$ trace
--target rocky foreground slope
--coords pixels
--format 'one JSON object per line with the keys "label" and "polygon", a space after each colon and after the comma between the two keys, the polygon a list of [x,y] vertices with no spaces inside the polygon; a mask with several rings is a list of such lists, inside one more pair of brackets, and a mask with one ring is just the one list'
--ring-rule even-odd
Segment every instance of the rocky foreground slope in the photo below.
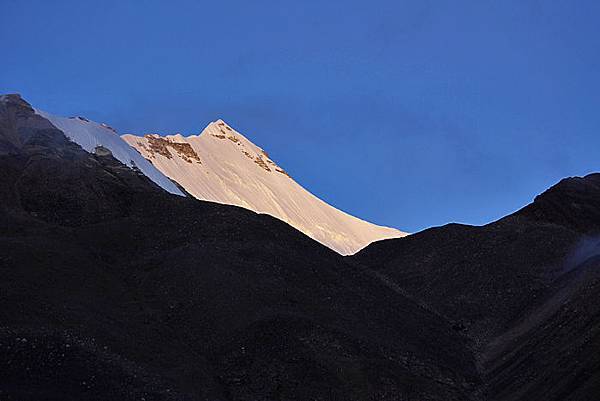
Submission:
{"label": "rocky foreground slope", "polygon": [[404,239],[382,241],[371,245],[350,259],[375,271],[379,276],[397,286],[404,293],[427,309],[455,323],[455,328],[472,341],[482,383],[478,391],[485,400],[595,400],[600,392],[600,231],[600,174],[591,174],[585,177],[565,179],[536,198],[534,202],[521,210],[496,222],[480,227],[453,224],[427,230]]}
{"label": "rocky foreground slope", "polygon": [[423,231],[405,238],[376,242],[353,257],[343,257],[279,220],[241,208],[169,194],[139,170],[128,167],[107,151],[90,153],[68,139],[61,130],[33,110],[24,100],[15,95],[0,97],[0,400],[520,400],[595,400],[600,392],[600,254],[597,235],[600,227],[600,174],[562,181],[519,212],[481,228],[454,224]]}
{"label": "rocky foreground slope", "polygon": [[107,153],[87,153],[17,96],[8,96],[0,104],[0,400],[290,400],[349,400],[414,398],[463,400],[478,379],[466,339],[444,320],[417,305],[361,267],[349,266],[341,256],[277,219],[241,208],[167,194],[141,173],[126,166]]}

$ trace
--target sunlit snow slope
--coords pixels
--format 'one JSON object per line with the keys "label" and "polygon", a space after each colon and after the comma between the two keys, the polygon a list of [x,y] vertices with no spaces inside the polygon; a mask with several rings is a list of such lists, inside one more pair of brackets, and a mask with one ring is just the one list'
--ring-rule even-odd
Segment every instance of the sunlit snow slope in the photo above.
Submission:
{"label": "sunlit snow slope", "polygon": [[403,236],[407,234],[392,228],[378,226],[354,217],[331,206],[316,197],[299,185],[261,149],[222,121],[218,120],[210,124],[200,135],[185,137],[181,135],[161,136],[155,134],[142,136],[123,135],[123,139],[135,148],[164,174],[178,183],[187,191],[198,199],[236,205],[279,218],[318,241],[342,254],[352,254],[375,240]]}
{"label": "sunlit snow slope", "polygon": [[130,167],[136,167],[152,181],[167,191],[174,194],[180,195],[184,195],[175,184],[158,170],[149,162],[124,141],[112,128],[104,124],[100,124],[81,117],[70,117],[70,118],[55,116],[36,109],[37,113],[51,122],[55,127],[59,129],[72,141],[76,143],[88,152],[95,153],[98,147],[103,147],[111,151],[112,155],[121,162]]}

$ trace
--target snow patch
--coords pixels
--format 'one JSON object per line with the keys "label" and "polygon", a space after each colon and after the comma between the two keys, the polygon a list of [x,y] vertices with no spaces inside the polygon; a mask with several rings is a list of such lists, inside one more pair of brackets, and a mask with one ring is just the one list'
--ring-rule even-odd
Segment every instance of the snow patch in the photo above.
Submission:
{"label": "snow patch", "polygon": [[143,157],[133,148],[120,137],[114,129],[105,124],[99,124],[82,117],[71,117],[71,118],[55,116],[40,110],[35,110],[36,113],[50,121],[53,125],[64,133],[70,140],[76,143],[89,153],[95,153],[97,149],[108,149],[117,160],[124,164],[141,172],[151,180],[165,190],[175,195],[185,196],[174,183]]}

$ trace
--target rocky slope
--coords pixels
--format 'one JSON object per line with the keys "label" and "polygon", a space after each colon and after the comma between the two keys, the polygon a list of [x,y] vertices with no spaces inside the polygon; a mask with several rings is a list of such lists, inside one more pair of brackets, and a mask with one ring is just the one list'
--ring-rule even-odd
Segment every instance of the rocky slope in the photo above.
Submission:
{"label": "rocky slope", "polygon": [[142,136],[124,135],[123,139],[136,149],[164,174],[178,183],[189,193],[199,199],[240,206],[261,213],[265,213],[281,219],[314,239],[344,255],[354,253],[375,240],[407,235],[395,229],[374,225],[343,212],[329,205],[313,195],[302,187],[262,149],[255,145],[223,121],[219,120],[208,125],[201,134],[185,137],[181,135],[161,136],[154,134]]}
{"label": "rocky slope", "polygon": [[600,310],[596,301],[600,290],[600,236],[600,174],[592,174],[585,177],[565,179],[535,199],[533,203],[512,215],[482,227],[465,226],[456,224],[430,229],[403,239],[377,242],[355,255],[352,260],[376,271],[425,308],[455,323],[455,327],[473,341],[475,354],[483,381],[478,393],[491,400],[524,400],[533,399],[556,400],[593,400],[600,394]]}
{"label": "rocky slope", "polygon": [[[483,227],[450,224],[402,238],[375,242],[354,256],[343,257],[279,220],[242,208],[168,194],[140,170],[131,168],[100,147],[88,152],[16,95],[0,97],[0,400],[9,400],[383,400],[596,400],[600,387],[600,174],[563,180],[520,211]],[[156,154],[177,154],[186,163],[204,164],[206,159],[191,145],[166,143],[160,138],[150,144]]]}
{"label": "rocky slope", "polygon": [[201,201],[166,193],[140,172],[121,163],[108,152],[86,152],[16,95],[0,100],[0,373],[0,399],[5,400],[322,400],[467,400],[479,381],[468,339],[453,330],[450,323],[415,303],[362,267],[351,265],[334,252],[277,219],[237,207]]}

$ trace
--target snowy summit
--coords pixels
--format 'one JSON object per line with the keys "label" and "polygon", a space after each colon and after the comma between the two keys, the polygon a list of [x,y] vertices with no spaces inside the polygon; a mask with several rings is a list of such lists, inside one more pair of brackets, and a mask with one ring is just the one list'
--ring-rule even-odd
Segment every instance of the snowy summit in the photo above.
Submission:
{"label": "snowy summit", "polygon": [[301,186],[263,150],[223,121],[218,120],[209,124],[200,135],[184,136],[178,134],[165,136],[151,134],[142,136],[122,135],[123,139],[137,150],[165,175],[175,181],[189,193],[199,199],[240,206],[261,213],[269,214],[284,221],[312,238],[344,255],[353,254],[373,241],[389,238],[400,237],[407,234],[393,228],[378,226],[350,215],[331,206],[315,196]]}
{"label": "snowy summit", "polygon": [[124,165],[138,170],[163,189],[173,194],[185,196],[178,185],[197,199],[239,206],[261,213],[268,214],[286,222],[307,235],[343,255],[353,254],[374,241],[388,238],[401,237],[407,234],[395,229],[373,224],[350,215],[331,206],[315,196],[301,186],[261,148],[257,146],[222,120],[210,123],[201,134],[185,137],[179,134],[164,136],[150,134],[142,136],[128,135],[121,136],[108,125],[94,122],[82,117],[59,117],[36,109],[36,113],[47,119],[71,140],[90,153],[108,151]]}

